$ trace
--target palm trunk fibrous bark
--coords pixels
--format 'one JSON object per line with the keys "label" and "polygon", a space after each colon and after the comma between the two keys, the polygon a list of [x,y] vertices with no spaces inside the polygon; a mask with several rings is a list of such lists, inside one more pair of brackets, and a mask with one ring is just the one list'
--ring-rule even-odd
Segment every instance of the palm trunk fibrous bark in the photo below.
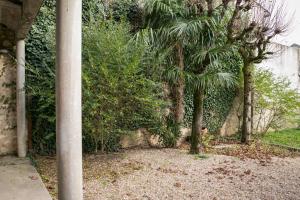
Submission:
{"label": "palm trunk fibrous bark", "polygon": [[[175,122],[178,124],[182,124],[184,119],[184,90],[185,84],[184,77],[180,75],[178,80],[174,88],[174,95],[175,101],[174,112]],[[183,47],[179,44],[177,44],[176,47],[178,63],[178,67],[181,72],[184,70],[184,56]]]}
{"label": "palm trunk fibrous bark", "polygon": [[199,143],[199,139],[201,135],[203,120],[203,111],[204,95],[204,91],[201,89],[196,89],[194,92],[194,102],[193,100],[194,105],[193,120],[192,124],[191,143],[190,153],[192,154],[196,154],[199,153],[199,146],[198,148]]}

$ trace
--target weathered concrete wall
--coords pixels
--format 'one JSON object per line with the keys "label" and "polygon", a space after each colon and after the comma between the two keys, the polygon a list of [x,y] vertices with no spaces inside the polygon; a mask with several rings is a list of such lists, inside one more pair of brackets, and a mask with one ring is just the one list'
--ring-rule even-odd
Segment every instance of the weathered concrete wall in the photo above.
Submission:
{"label": "weathered concrete wall", "polygon": [[121,137],[120,144],[121,148],[127,149],[129,148],[133,148],[140,147],[138,148],[157,147],[162,147],[163,145],[159,138],[159,136],[155,135],[153,135],[145,129],[143,128],[142,128],[132,132],[130,134],[124,135]]}
{"label": "weathered concrete wall", "polygon": [[0,54],[0,155],[6,154],[10,154],[15,152],[17,147],[16,140],[16,112],[15,108],[16,98],[15,86],[16,76],[16,70],[15,63],[11,57],[7,54]]}
{"label": "weathered concrete wall", "polygon": [[223,125],[219,131],[219,134],[222,136],[229,136],[234,134],[238,132],[241,125],[243,104],[243,96],[242,91],[239,91],[238,95],[236,96],[234,100],[230,111]]}
{"label": "weathered concrete wall", "polygon": [[265,60],[260,64],[258,66],[264,69],[268,69],[274,73],[276,75],[280,77],[287,77],[291,82],[291,86],[295,89],[297,88],[300,92],[300,48],[295,47],[291,47],[278,44],[274,44],[274,49],[279,52],[269,59]]}

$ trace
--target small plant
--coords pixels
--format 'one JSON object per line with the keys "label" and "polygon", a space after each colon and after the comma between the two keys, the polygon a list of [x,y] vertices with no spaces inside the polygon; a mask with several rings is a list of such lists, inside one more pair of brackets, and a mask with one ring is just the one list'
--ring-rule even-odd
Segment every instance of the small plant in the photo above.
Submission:
{"label": "small plant", "polygon": [[207,159],[210,157],[208,155],[204,154],[199,153],[201,154],[196,154],[195,157],[195,159]]}
{"label": "small plant", "polygon": [[214,135],[210,134],[203,134],[201,137],[200,142],[201,140],[201,145],[202,145],[204,149],[211,148],[212,141],[215,139]]}

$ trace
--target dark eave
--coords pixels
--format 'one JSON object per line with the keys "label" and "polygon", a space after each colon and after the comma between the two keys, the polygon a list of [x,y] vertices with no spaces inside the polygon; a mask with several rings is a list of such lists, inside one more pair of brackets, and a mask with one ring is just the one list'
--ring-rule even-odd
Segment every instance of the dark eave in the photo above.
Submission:
{"label": "dark eave", "polygon": [[0,39],[0,48],[11,48],[11,46],[15,44],[16,40],[26,38],[26,37],[39,10],[43,0],[0,0],[0,30],[1,34]]}

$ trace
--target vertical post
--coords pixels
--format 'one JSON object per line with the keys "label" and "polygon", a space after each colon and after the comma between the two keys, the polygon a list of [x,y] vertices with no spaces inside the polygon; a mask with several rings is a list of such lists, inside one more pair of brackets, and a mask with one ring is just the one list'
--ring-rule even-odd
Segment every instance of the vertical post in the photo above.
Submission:
{"label": "vertical post", "polygon": [[16,83],[17,101],[17,140],[18,156],[21,157],[26,157],[27,151],[27,137],[26,118],[25,89],[24,90],[25,82],[25,41],[23,40],[18,40],[17,43],[16,55],[17,59],[17,79]]}
{"label": "vertical post", "polygon": [[58,200],[83,200],[82,169],[82,143],[81,94],[81,64],[82,18],[82,0],[57,0],[57,30],[56,34],[57,42],[57,54],[56,77],[56,107],[57,125],[56,123],[57,143],[58,171]]}

